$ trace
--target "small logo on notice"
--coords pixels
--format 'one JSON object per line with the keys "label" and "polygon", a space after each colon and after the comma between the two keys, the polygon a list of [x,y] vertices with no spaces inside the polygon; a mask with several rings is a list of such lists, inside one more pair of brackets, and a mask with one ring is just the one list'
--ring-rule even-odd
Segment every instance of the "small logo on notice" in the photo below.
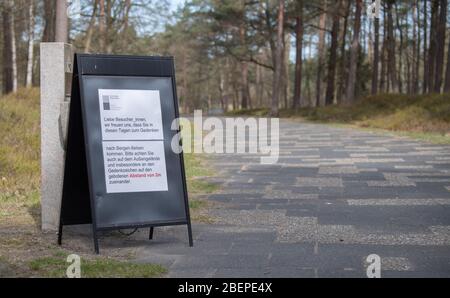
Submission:
{"label": "small logo on notice", "polygon": [[71,263],[68,267],[66,271],[66,276],[69,278],[81,278],[81,259],[79,255],[75,254],[70,254],[67,258],[66,262],[69,263]]}
{"label": "small logo on notice", "polygon": [[110,99],[108,95],[104,95],[102,96],[103,106],[103,110],[111,110],[110,105]]}
{"label": "small logo on notice", "polygon": [[366,272],[368,278],[380,278],[381,276],[381,259],[379,255],[375,254],[371,254],[366,258],[366,262],[369,263]]}

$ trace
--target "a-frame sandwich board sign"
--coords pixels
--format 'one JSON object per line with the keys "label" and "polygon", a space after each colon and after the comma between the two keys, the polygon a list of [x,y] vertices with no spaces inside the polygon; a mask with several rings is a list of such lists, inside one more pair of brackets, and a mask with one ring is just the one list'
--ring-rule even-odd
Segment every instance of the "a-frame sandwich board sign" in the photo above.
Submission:
{"label": "a-frame sandwich board sign", "polygon": [[173,57],[159,57],[75,54],[67,138],[63,188],[58,239],[60,245],[64,225],[92,224],[95,251],[99,254],[98,234],[102,231],[149,227],[151,240],[154,226],[187,225],[189,245],[193,245],[183,154],[172,148],[172,142],[178,143],[179,128],[172,129],[173,121],[179,117]]}

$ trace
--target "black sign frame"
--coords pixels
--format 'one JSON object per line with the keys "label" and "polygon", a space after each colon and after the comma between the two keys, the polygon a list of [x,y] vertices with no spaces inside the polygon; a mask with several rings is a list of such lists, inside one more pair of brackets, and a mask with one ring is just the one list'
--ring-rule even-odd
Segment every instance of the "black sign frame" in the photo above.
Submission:
{"label": "black sign frame", "polygon": [[[89,137],[92,132],[88,124],[89,113],[95,113],[88,108],[88,103],[92,108],[92,102],[87,102],[88,98],[85,93],[85,86],[87,78],[101,77],[110,78],[118,77],[130,79],[164,79],[171,84],[171,93],[173,100],[173,110],[170,117],[179,119],[179,111],[176,88],[174,61],[173,57],[135,56],[121,55],[105,55],[75,54],[70,107],[67,136],[63,187],[58,235],[58,245],[62,244],[63,225],[92,224],[93,237],[95,252],[99,254],[98,232],[103,231],[127,229],[150,228],[149,239],[153,238],[153,227],[179,225],[187,225],[187,229],[189,241],[189,246],[193,247],[193,240],[183,153],[176,154],[180,160],[179,168],[180,172],[178,178],[182,188],[177,190],[184,198],[177,198],[178,203],[183,202],[184,206],[176,208],[184,208],[184,213],[182,217],[153,220],[137,220],[125,223],[99,224],[98,214],[98,187],[93,177],[92,158],[91,153],[93,139]],[[179,134],[180,127],[172,133]],[[128,193],[129,198],[136,193]],[[140,196],[146,194],[141,192]],[[166,147],[166,156],[168,151]]]}

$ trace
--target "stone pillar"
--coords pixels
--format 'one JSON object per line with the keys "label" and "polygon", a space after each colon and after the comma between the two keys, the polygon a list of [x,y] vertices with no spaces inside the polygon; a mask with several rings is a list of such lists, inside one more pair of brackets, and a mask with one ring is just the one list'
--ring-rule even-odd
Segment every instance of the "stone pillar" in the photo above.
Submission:
{"label": "stone pillar", "polygon": [[40,43],[40,81],[41,111],[41,203],[42,229],[46,231],[53,231],[58,229],[64,171],[65,151],[65,137],[67,129],[67,125],[71,88],[71,79],[73,67],[73,51],[71,45],[58,42]]}

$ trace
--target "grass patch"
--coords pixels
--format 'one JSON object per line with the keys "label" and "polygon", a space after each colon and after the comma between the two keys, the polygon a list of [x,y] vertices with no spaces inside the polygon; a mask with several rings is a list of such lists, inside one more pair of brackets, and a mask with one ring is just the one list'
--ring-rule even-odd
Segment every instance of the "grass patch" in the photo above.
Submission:
{"label": "grass patch", "polygon": [[189,193],[194,194],[209,194],[213,193],[219,189],[220,187],[216,184],[215,184],[197,179],[188,179],[188,189]]}
{"label": "grass patch", "polygon": [[[188,190],[189,194],[207,194],[215,192],[220,187],[216,184],[214,184],[204,180],[203,177],[210,177],[214,176],[214,172],[208,164],[206,158],[202,158],[197,154],[193,153],[192,147],[190,153],[184,153],[184,162],[187,182]],[[191,138],[191,144],[193,144],[194,130],[195,128],[191,128],[191,132],[189,134],[184,128],[182,131],[182,135],[183,139]],[[189,127],[188,125],[183,127]]]}
{"label": "grass patch", "polygon": [[23,210],[28,208],[35,209],[39,206],[40,166],[40,124],[39,101],[39,89],[34,88],[30,89],[21,89],[17,92],[0,98],[0,207],[2,220],[8,220],[20,214]]}
{"label": "grass patch", "polygon": [[374,133],[386,135],[390,135],[400,137],[406,137],[417,140],[431,143],[436,144],[450,144],[450,137],[439,133],[424,132],[404,131],[396,131],[379,128],[375,128],[359,126],[355,124],[349,124],[332,122],[327,124],[335,127],[346,128],[353,128]]}
{"label": "grass patch", "polygon": [[205,160],[200,158],[192,153],[184,154],[184,158],[186,175],[188,190],[189,194],[207,194],[215,192],[219,188],[218,185],[209,182],[201,179],[204,177],[209,177],[213,176],[213,172],[211,168],[207,164]]}
{"label": "grass patch", "polygon": [[405,136],[411,138],[419,140],[426,142],[437,144],[450,144],[450,136],[437,133],[423,132],[410,132],[406,131],[402,132],[397,131],[393,133],[401,136]]}
{"label": "grass patch", "polygon": [[[114,260],[114,259],[99,258],[90,260],[81,258],[81,277],[88,278],[106,278],[110,277],[117,278],[123,278],[140,277],[144,278],[153,277],[158,277],[168,272],[165,268],[159,265],[149,264],[138,264]],[[66,258],[61,256],[55,256],[51,257],[39,258],[29,262],[29,267],[32,272],[38,276],[43,277],[66,277],[66,272],[67,268],[70,264],[66,262]]]}
{"label": "grass patch", "polygon": [[14,265],[10,264],[6,258],[0,255],[0,278],[7,278],[14,277],[16,276],[15,272],[15,268],[16,269]]}
{"label": "grass patch", "polygon": [[196,209],[203,208],[207,206],[207,202],[203,200],[190,200],[189,205],[190,208],[192,209]]}
{"label": "grass patch", "polygon": [[269,115],[269,111],[271,111],[267,108],[260,108],[256,109],[246,109],[229,111],[224,114],[227,116],[235,116],[233,117],[242,116],[249,116],[249,115],[257,117],[265,117]]}
{"label": "grass patch", "polygon": [[[301,118],[310,121],[325,123],[350,124],[365,128],[380,129],[396,132],[405,136],[435,143],[445,144],[450,143],[450,94],[413,95],[395,94],[382,94],[374,96],[370,96],[363,99],[351,106],[344,106],[336,105],[324,107],[312,108],[302,108],[297,110],[287,109],[280,110],[280,117],[287,118]],[[231,112],[227,115],[234,116],[268,116],[270,109],[257,109],[255,110],[244,110]]]}
{"label": "grass patch", "polygon": [[184,156],[186,176],[187,178],[187,184],[189,195],[189,207],[191,211],[191,221],[208,224],[214,223],[214,221],[207,212],[207,208],[211,205],[211,202],[196,197],[202,194],[208,194],[216,192],[221,187],[218,185],[210,182],[203,179],[203,177],[210,177],[214,175],[213,171],[207,164],[205,160],[192,153],[185,153]]}

